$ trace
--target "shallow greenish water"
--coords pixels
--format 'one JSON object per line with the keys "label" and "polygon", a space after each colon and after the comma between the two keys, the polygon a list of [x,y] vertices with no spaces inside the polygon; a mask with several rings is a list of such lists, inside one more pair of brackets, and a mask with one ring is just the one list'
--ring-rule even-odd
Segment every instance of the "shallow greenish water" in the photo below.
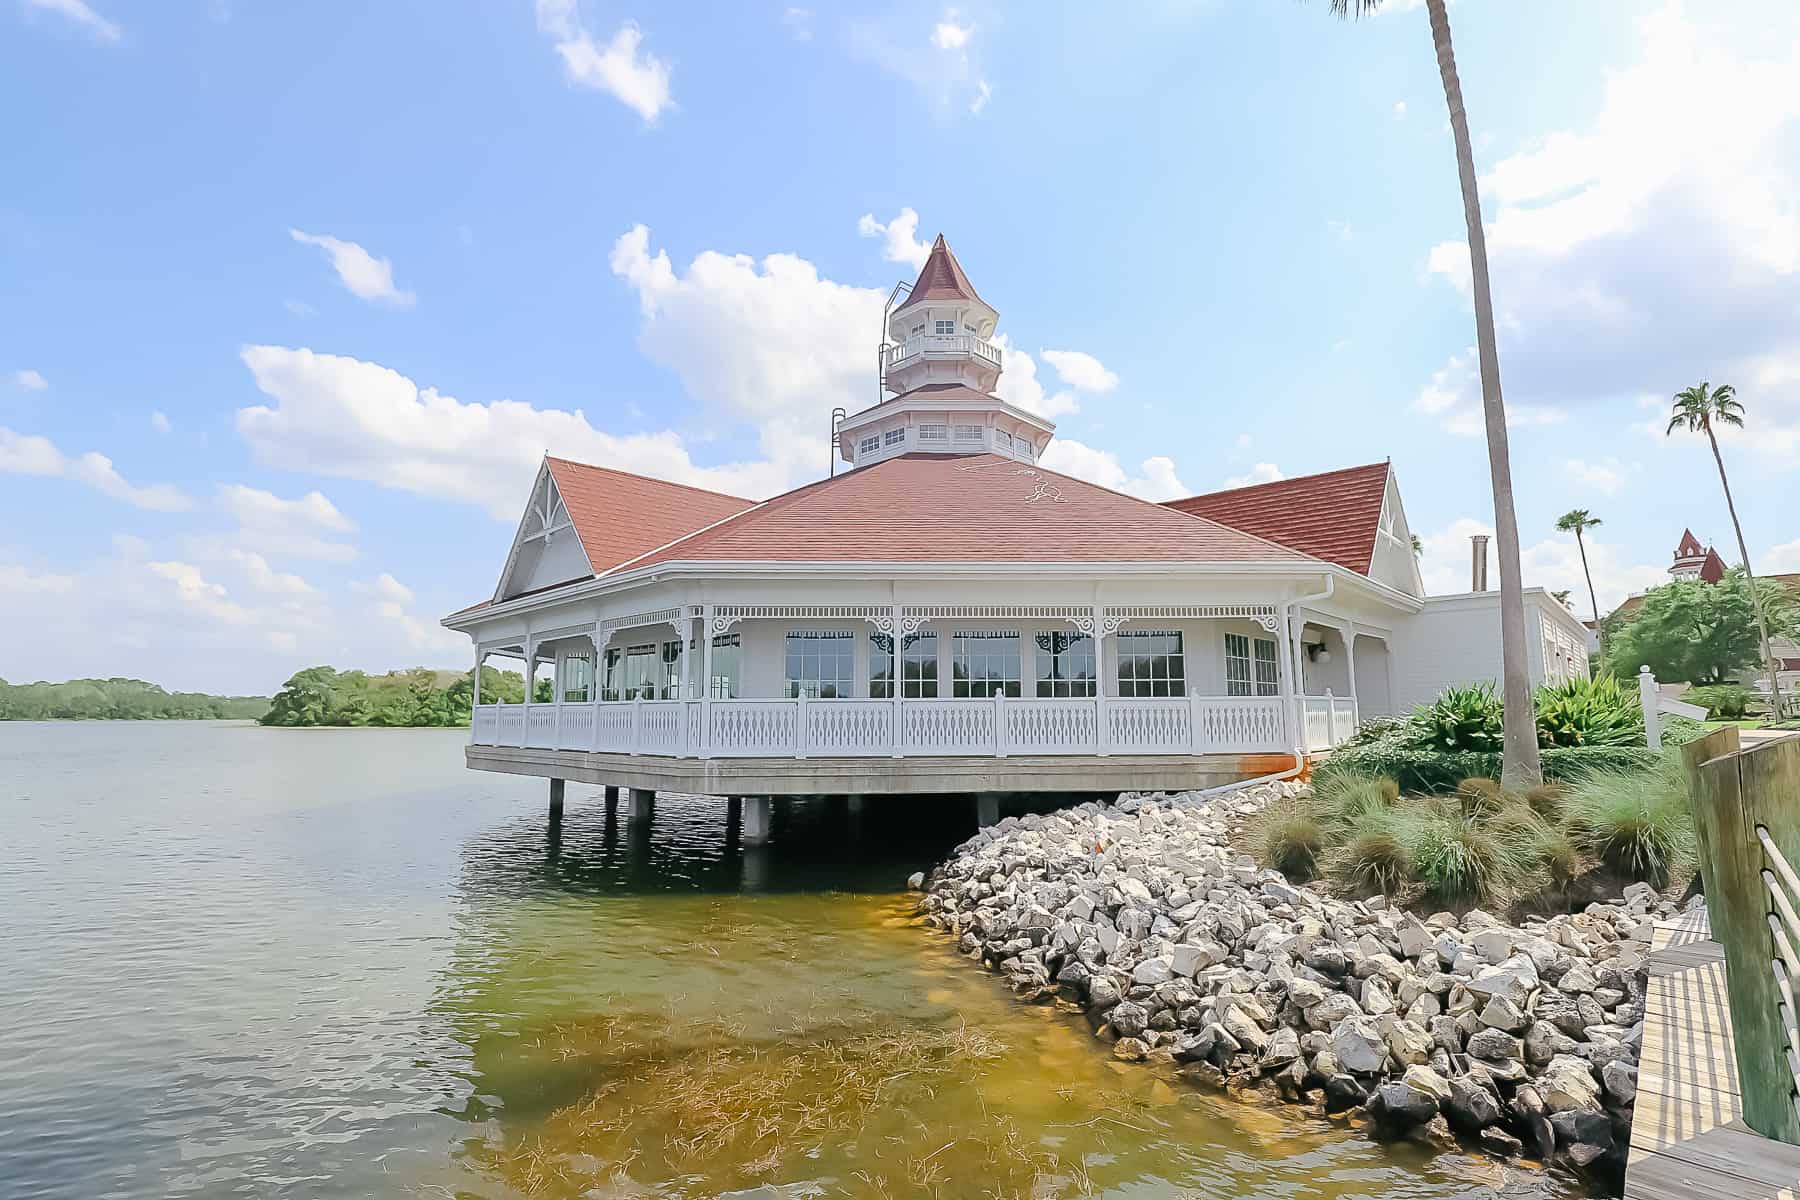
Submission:
{"label": "shallow greenish water", "polygon": [[1150,1068],[1113,1064],[1076,1015],[1017,1005],[999,984],[914,924],[900,883],[972,830],[966,804],[871,801],[859,818],[828,802],[781,808],[770,848],[741,849],[722,801],[661,797],[648,830],[606,810],[595,790],[572,785],[561,828],[547,825],[543,782],[465,772],[459,733],[439,731],[281,731],[208,723],[0,724],[0,1196],[495,1197],[932,1196],[1291,1197],[1578,1196],[1572,1180],[1462,1156],[1373,1146],[1325,1119],[1200,1093]]}

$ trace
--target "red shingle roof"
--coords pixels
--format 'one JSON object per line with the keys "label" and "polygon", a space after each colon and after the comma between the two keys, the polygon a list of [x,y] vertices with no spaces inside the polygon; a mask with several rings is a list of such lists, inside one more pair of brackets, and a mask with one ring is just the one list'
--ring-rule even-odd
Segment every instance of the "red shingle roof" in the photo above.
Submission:
{"label": "red shingle roof", "polygon": [[670,482],[548,456],[548,468],[596,575],[754,505],[754,501]]}
{"label": "red shingle roof", "polygon": [[1174,562],[1307,564],[1309,556],[1235,529],[994,454],[944,455],[915,453],[900,456],[789,492],[627,565],[632,568],[670,561],[945,562]]}
{"label": "red shingle roof", "polygon": [[908,297],[895,311],[902,311],[914,305],[928,301],[945,300],[968,300],[985,304],[976,293],[940,232],[933,244],[929,255]]}
{"label": "red shingle roof", "polygon": [[1194,516],[1204,517],[1364,574],[1370,570],[1391,466],[1385,462],[1232,489],[1167,502],[1169,507]]}

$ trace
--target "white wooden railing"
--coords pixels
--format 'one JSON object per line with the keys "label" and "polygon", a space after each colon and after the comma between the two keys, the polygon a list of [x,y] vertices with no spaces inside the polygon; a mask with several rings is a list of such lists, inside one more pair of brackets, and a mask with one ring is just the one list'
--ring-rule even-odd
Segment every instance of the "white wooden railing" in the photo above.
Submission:
{"label": "white wooden railing", "polygon": [[1328,693],[1322,697],[1300,697],[1305,751],[1314,752],[1335,748],[1347,740],[1355,731],[1359,722],[1357,703],[1354,698],[1336,698]]}
{"label": "white wooden railing", "polygon": [[1000,348],[987,340],[971,334],[922,334],[885,347],[887,368],[893,369],[917,355],[925,353],[965,353],[972,354],[999,367],[1002,363],[1003,353]]}
{"label": "white wooden railing", "polygon": [[[1204,697],[1196,694],[1185,698],[953,699],[781,699],[580,703],[485,704],[475,707],[471,736],[474,744],[676,757],[853,757],[1171,754],[1280,752],[1292,746],[1284,717],[1288,701],[1278,697]],[[1355,729],[1355,701],[1324,698],[1302,700],[1308,749],[1332,746]]]}

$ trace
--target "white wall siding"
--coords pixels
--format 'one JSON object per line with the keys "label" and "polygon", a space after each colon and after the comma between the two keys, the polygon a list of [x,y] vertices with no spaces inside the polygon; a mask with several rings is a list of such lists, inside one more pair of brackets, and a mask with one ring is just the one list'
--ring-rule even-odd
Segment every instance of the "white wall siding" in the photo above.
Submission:
{"label": "white wall siding", "polygon": [[[1392,649],[1395,710],[1403,712],[1431,701],[1448,687],[1484,681],[1498,684],[1503,670],[1498,591],[1427,598],[1421,611],[1397,623]],[[1580,629],[1579,622],[1542,589],[1532,588],[1525,592],[1527,657],[1533,687],[1546,681],[1546,640],[1581,645],[1572,629]],[[1579,658],[1578,674],[1585,679],[1587,672],[1585,656]]]}

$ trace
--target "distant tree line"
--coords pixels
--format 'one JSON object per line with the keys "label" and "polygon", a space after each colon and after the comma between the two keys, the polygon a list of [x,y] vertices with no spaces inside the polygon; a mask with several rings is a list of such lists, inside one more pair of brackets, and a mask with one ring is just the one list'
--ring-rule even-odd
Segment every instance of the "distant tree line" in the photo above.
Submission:
{"label": "distant tree line", "polygon": [[90,719],[95,720],[206,719],[243,719],[260,717],[268,707],[268,698],[255,696],[224,696],[201,693],[169,692],[154,684],[131,678],[110,678],[12,684],[0,678],[0,720]]}
{"label": "distant tree line", "polygon": [[[340,672],[324,665],[301,670],[289,679],[260,718],[263,725],[289,727],[318,726],[435,727],[465,726],[470,722],[474,673],[417,668],[374,675],[355,670]],[[483,701],[521,702],[524,698],[524,678],[519,672],[482,667],[481,690]],[[548,699],[549,680],[538,681],[539,698]]]}
{"label": "distant tree line", "polygon": [[1634,677],[1640,665],[1648,665],[1659,679],[1714,686],[1744,674],[1753,678],[1760,657],[1759,608],[1772,637],[1800,633],[1800,603],[1778,583],[1768,580],[1750,580],[1740,568],[1734,568],[1716,585],[1697,580],[1677,580],[1651,589],[1633,614],[1616,613],[1601,626],[1602,667],[1622,679]]}

